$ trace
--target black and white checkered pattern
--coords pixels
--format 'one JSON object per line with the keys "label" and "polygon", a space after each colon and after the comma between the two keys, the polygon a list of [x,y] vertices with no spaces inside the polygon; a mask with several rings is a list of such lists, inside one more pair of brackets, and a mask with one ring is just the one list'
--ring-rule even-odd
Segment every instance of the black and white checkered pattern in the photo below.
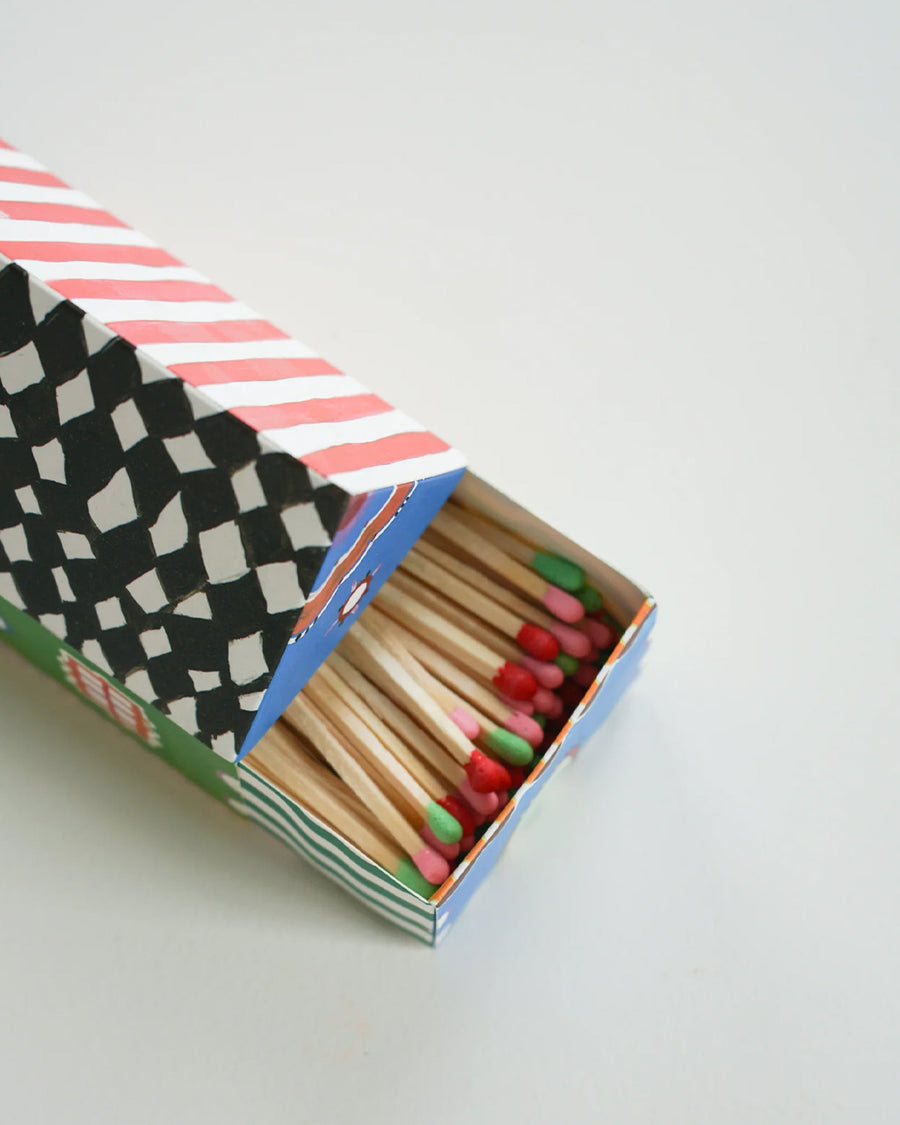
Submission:
{"label": "black and white checkered pattern", "polygon": [[0,596],[21,607],[86,657],[224,756],[232,759],[250,725],[305,600],[312,589],[347,502],[346,494],[318,478],[292,457],[267,447],[253,430],[156,365],[142,360],[131,345],[90,319],[13,264],[0,271]]}

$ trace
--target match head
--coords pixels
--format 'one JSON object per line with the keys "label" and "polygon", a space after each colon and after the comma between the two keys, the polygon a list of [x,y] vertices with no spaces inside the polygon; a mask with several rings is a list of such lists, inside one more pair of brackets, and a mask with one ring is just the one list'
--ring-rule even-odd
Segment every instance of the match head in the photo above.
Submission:
{"label": "match head", "polygon": [[462,854],[467,854],[475,844],[475,838],[473,833],[472,835],[468,835],[463,838],[460,844]]}
{"label": "match head", "polygon": [[554,585],[548,585],[542,600],[545,607],[556,617],[562,621],[573,624],[583,619],[585,612],[584,607],[577,598]]}
{"label": "match head", "polygon": [[518,711],[528,715],[532,714],[534,710],[533,702],[529,700],[514,700],[510,697],[498,692],[499,701],[512,710]]}
{"label": "match head", "polygon": [[540,745],[543,735],[542,728],[534,718],[519,712],[513,712],[505,721],[504,726],[509,731],[523,739],[534,749]]}
{"label": "match head", "polygon": [[579,667],[574,677],[574,682],[584,688],[589,687],[597,677],[599,669],[590,663],[582,663]]}
{"label": "match head", "polygon": [[446,844],[457,844],[464,833],[461,824],[445,807],[432,800],[428,802],[426,813],[426,822],[428,827],[437,839]]}
{"label": "match head", "polygon": [[482,824],[496,813],[498,806],[498,801],[495,792],[481,793],[476,792],[467,778],[461,783],[457,791],[458,796],[473,810],[473,819],[476,824]]}
{"label": "match head", "polygon": [[463,835],[474,833],[476,824],[471,811],[465,800],[459,800],[450,794],[440,798],[438,803],[459,823],[462,829]]}
{"label": "match head", "polygon": [[422,829],[420,834],[425,842],[447,860],[451,862],[458,857],[460,850],[460,843],[449,844],[438,840],[427,824]]}
{"label": "match head", "polygon": [[572,711],[583,700],[585,693],[585,687],[571,680],[565,683],[560,691],[561,700],[564,706],[568,711]]}
{"label": "match head", "polygon": [[551,627],[551,631],[564,652],[580,660],[586,657],[591,647],[591,638],[578,628],[556,621]]}
{"label": "match head", "polygon": [[536,552],[531,561],[531,566],[548,582],[564,590],[574,594],[581,590],[585,584],[586,576],[582,568],[565,558],[544,552]]}
{"label": "match head", "polygon": [[472,753],[470,760],[465,767],[467,777],[473,789],[478,793],[495,793],[500,790],[507,789],[510,781],[508,771],[499,763],[490,758],[475,748]]}
{"label": "match head", "polygon": [[534,717],[535,721],[541,729],[543,733],[545,731],[547,723],[547,716],[541,713],[535,712]]}
{"label": "match head", "polygon": [[601,650],[610,648],[616,643],[616,634],[613,628],[606,623],[595,619],[586,619],[581,626],[592,642]]}
{"label": "match head", "polygon": [[498,690],[515,699],[531,699],[537,689],[538,685],[534,675],[522,665],[506,662],[499,669],[491,681]]}
{"label": "match head", "polygon": [[560,686],[565,677],[561,668],[554,663],[535,660],[532,656],[523,655],[521,659],[521,665],[533,674],[541,688],[552,690]]}
{"label": "match head", "polygon": [[536,694],[534,700],[536,710],[550,717],[553,717],[561,712],[561,702],[555,693],[541,687]]}
{"label": "match head", "polygon": [[437,885],[425,879],[410,859],[404,856],[393,873],[399,881],[424,898],[428,900],[437,889]]}
{"label": "match head", "polygon": [[562,670],[565,676],[570,676],[574,674],[579,665],[579,661],[574,657],[564,652],[560,652],[554,661]]}
{"label": "match head", "polygon": [[450,869],[448,861],[431,847],[424,845],[411,859],[420,873],[428,882],[439,886],[449,877]]}
{"label": "match head", "polygon": [[469,740],[473,741],[479,737],[481,733],[480,725],[468,711],[461,707],[457,706],[450,712],[448,716]]}
{"label": "match head", "polygon": [[485,743],[495,754],[505,762],[515,766],[524,764],[530,761],[534,751],[527,741],[511,731],[503,728],[494,728],[485,736]]}
{"label": "match head", "polygon": [[514,767],[509,770],[511,781],[511,789],[517,789],[522,785],[526,777],[526,770],[522,767]]}
{"label": "match head", "polygon": [[585,584],[580,591],[575,592],[577,597],[584,607],[587,614],[594,613],[601,609],[603,602],[603,596],[597,588],[589,584]]}
{"label": "match head", "polygon": [[541,661],[553,661],[559,652],[559,642],[552,634],[542,627],[528,623],[521,625],[515,639],[525,652]]}

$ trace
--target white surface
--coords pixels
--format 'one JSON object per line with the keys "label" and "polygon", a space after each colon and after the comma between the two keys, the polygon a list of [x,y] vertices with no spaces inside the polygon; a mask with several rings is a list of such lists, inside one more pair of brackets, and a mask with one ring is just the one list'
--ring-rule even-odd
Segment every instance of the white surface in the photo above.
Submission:
{"label": "white surface", "polygon": [[900,924],[898,897],[898,320],[897,6],[885,4],[372,4],[47,4],[5,0],[0,54],[5,136],[472,455],[476,468],[655,592],[661,619],[643,676],[579,762],[559,779],[442,950],[412,944],[57,690],[15,656],[2,652],[0,1081],[6,1121],[191,1122],[601,1121],[622,1123],[896,1122]]}

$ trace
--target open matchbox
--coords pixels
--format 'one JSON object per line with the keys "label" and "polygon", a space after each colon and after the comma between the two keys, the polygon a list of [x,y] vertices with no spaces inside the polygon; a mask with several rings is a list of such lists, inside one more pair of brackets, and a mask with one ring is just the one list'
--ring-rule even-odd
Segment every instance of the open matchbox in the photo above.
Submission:
{"label": "open matchbox", "polygon": [[[0,141],[0,630],[4,640],[218,799],[279,838],[374,911],[428,944],[439,942],[498,859],[514,828],[553,773],[596,729],[637,671],[655,618],[655,603],[643,590],[467,470],[461,454],[56,177],[37,162]],[[564,725],[503,809],[429,899],[408,888],[254,768],[255,748],[426,529],[451,493],[468,507],[580,565],[600,592],[619,639]]]}

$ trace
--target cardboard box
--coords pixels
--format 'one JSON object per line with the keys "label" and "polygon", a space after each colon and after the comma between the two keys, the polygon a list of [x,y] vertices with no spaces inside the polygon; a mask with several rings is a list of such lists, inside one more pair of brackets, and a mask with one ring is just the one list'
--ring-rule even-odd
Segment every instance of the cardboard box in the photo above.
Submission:
{"label": "cardboard box", "polygon": [[[29,157],[0,142],[0,614],[4,639],[218,798],[277,835],[375,910],[425,941],[437,942],[488,871],[525,810],[560,762],[595,729],[635,673],[656,613],[645,592],[473,476],[458,452],[61,181]],[[362,611],[456,486],[467,501],[578,561],[604,593],[623,637],[569,722],[526,783],[437,894],[427,901],[405,887],[264,779],[245,758]]]}

